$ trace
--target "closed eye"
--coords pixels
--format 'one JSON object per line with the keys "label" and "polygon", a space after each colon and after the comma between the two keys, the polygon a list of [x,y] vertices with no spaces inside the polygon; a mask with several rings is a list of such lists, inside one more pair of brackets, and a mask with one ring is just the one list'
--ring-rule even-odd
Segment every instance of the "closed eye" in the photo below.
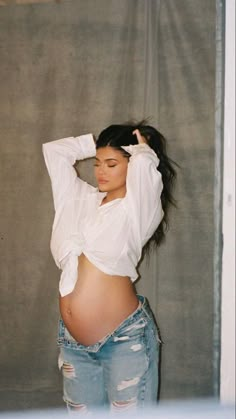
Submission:
{"label": "closed eye", "polygon": [[[108,164],[107,167],[112,168],[112,167],[116,167],[118,165],[116,164]],[[102,165],[98,163],[94,163],[94,167],[98,167]]]}

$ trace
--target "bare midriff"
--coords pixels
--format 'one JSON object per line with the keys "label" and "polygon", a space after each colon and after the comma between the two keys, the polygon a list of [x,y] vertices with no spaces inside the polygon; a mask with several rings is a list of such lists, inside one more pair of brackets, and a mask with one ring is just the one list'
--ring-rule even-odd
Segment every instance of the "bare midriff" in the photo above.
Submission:
{"label": "bare midriff", "polygon": [[135,311],[139,304],[134,287],[129,277],[118,276],[105,274],[96,267],[82,253],[79,258],[78,278],[74,290],[69,294],[60,298],[60,310],[62,318],[68,330],[75,340],[86,346],[94,344],[112,332],[131,314]]}

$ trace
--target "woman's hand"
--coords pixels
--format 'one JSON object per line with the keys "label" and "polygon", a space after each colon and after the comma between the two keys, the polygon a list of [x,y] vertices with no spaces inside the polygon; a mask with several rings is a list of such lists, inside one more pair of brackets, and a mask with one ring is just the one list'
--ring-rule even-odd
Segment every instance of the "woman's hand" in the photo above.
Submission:
{"label": "woman's hand", "polygon": [[133,135],[136,135],[137,139],[139,144],[147,144],[147,141],[145,137],[141,135],[140,131],[138,130],[140,129],[137,129],[133,131]]}

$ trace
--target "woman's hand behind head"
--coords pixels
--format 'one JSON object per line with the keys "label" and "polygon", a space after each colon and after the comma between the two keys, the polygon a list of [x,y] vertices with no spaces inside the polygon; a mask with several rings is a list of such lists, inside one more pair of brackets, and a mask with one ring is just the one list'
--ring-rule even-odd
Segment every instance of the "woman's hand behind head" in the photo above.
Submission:
{"label": "woman's hand behind head", "polygon": [[136,129],[133,131],[133,135],[136,135],[137,139],[139,144],[147,144],[147,139],[143,136],[141,134],[139,130],[140,129]]}

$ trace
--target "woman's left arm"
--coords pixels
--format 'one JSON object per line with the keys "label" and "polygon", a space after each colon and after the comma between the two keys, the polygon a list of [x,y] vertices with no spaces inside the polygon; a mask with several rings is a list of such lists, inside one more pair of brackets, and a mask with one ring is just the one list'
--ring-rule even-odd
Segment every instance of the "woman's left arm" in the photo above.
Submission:
{"label": "woman's left arm", "polygon": [[157,169],[159,164],[159,160],[156,154],[148,145],[144,137],[142,137],[138,131],[137,137],[140,144],[121,147],[131,155],[128,166],[127,180],[126,185],[127,190],[126,197],[132,220],[135,224],[135,229],[140,235],[140,239],[143,246],[157,228],[163,217],[163,212],[161,202],[161,195],[163,186],[161,173]]}

